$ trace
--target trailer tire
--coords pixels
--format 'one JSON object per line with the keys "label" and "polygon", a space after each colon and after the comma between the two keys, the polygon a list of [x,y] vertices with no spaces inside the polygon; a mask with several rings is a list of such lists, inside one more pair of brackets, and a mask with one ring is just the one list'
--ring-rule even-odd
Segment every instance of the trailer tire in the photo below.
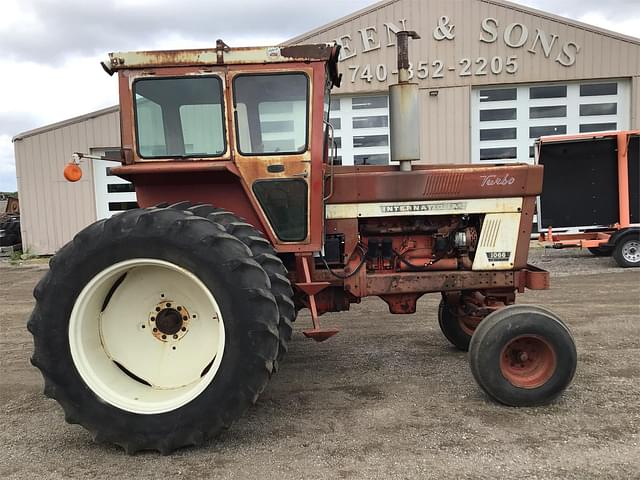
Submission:
{"label": "trailer tire", "polygon": [[481,388],[491,397],[501,403],[511,406],[534,406],[549,403],[559,396],[570,384],[575,373],[577,361],[577,355],[574,341],[568,328],[556,315],[541,307],[526,305],[510,305],[488,315],[479,325],[471,340],[469,351],[469,358],[472,374]]}
{"label": "trailer tire", "polygon": [[[267,275],[244,244],[212,222],[187,212],[164,208],[130,210],[93,224],[81,231],[51,259],[49,271],[34,289],[36,304],[27,326],[34,338],[33,365],[40,369],[45,381],[45,395],[58,401],[64,409],[66,422],[84,425],[96,441],[117,444],[130,453],[142,450],[156,450],[166,454],[183,446],[200,444],[231,425],[257,398],[269,381],[278,350],[278,312]],[[165,333],[176,341],[159,339]],[[174,336],[167,329],[179,326]],[[163,362],[167,355],[174,355],[171,362]]]}
{"label": "trailer tire", "polygon": [[614,249],[613,256],[616,262],[621,267],[623,268],[640,267],[640,237],[636,234],[627,234],[617,241]]}
{"label": "trailer tire", "polygon": [[181,202],[169,206],[175,209],[186,210],[197,216],[204,217],[220,225],[229,233],[233,235],[245,244],[251,251],[254,258],[262,267],[269,277],[271,284],[271,291],[278,305],[279,313],[279,349],[276,370],[283,359],[288,349],[288,345],[292,337],[293,325],[297,314],[293,300],[293,292],[288,276],[288,271],[276,253],[270,242],[265,238],[261,232],[240,217],[226,210],[214,207],[210,204],[192,204],[188,202]]}

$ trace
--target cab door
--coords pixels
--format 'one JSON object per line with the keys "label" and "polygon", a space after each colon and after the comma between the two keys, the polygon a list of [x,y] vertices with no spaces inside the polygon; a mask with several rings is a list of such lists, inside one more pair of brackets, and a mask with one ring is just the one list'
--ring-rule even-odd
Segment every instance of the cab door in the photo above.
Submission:
{"label": "cab door", "polygon": [[[314,67],[308,64],[280,64],[279,68],[251,67],[229,67],[231,94],[235,164],[240,172],[245,190],[268,227],[267,233],[278,251],[313,251],[319,249],[321,235],[313,227],[316,215],[321,220],[322,196],[322,130],[319,143],[318,136],[312,127],[315,111],[313,99]],[[320,103],[320,119],[323,112]],[[320,156],[314,154],[320,148]]]}

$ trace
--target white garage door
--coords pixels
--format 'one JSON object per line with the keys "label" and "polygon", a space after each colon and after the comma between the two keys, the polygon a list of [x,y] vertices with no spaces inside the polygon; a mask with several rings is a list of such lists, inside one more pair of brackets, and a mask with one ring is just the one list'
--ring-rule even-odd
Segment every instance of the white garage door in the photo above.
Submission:
{"label": "white garage door", "polygon": [[[97,219],[101,219],[110,217],[114,214],[137,207],[137,201],[134,188],[131,183],[109,173],[109,167],[118,166],[118,163],[100,160],[92,160],[93,166],[95,195]],[[90,154],[104,156],[106,149],[92,149]]]}
{"label": "white garage door", "polygon": [[486,87],[475,89],[472,95],[472,161],[476,163],[533,162],[533,145],[536,138],[547,135],[583,133],[597,131],[629,129],[629,100],[630,90],[628,80],[609,80],[562,84],[542,84],[501,87]]}
{"label": "white garage door", "polygon": [[338,148],[336,164],[349,165],[358,165],[389,164],[389,144],[388,96],[384,94],[378,95],[350,97],[338,97],[332,98],[330,115],[330,122],[334,128],[334,136]]}

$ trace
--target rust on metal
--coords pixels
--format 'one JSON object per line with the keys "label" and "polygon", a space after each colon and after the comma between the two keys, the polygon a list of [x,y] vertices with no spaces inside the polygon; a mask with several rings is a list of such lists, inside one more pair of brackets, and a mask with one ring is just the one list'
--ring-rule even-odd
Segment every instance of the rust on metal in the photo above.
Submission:
{"label": "rust on metal", "polygon": [[526,288],[533,290],[544,290],[549,288],[550,284],[550,277],[549,272],[532,265],[527,265],[525,268],[516,272],[519,278],[518,283],[518,289],[521,293]]}
{"label": "rust on metal", "polygon": [[399,171],[392,165],[384,166],[334,167],[334,193],[327,203],[332,204],[443,199],[512,197],[535,196],[541,192],[543,167],[520,164],[503,166],[461,167],[421,165],[414,163],[411,176]]}
{"label": "rust on metal", "polygon": [[[333,328],[322,328],[320,324],[319,315],[316,302],[315,293],[306,293],[306,306],[310,310],[313,328],[303,330],[303,334],[308,338],[311,338],[318,342],[322,342],[339,333],[339,329]],[[314,285],[312,280],[310,263],[309,256],[299,254],[296,258],[297,271],[302,273],[301,278],[304,280],[300,284],[308,288],[310,292],[318,288],[323,289],[330,285],[323,285],[323,282],[318,282]]]}
{"label": "rust on metal", "polygon": [[159,302],[153,311],[149,315],[147,326],[150,332],[157,340],[170,343],[182,339],[187,333],[189,329],[189,325],[192,318],[186,306],[174,302],[170,300],[164,300]]}
{"label": "rust on metal", "polygon": [[416,312],[416,305],[417,301],[424,293],[397,294],[393,293],[394,294],[388,294],[380,295],[380,298],[388,304],[390,313],[395,314],[412,314]]}
{"label": "rust on metal", "polygon": [[327,44],[314,44],[294,46],[246,47],[230,47],[219,39],[215,48],[174,50],[150,51],[115,52],[109,53],[109,61],[106,67],[109,72],[127,69],[137,69],[161,67],[228,65],[277,63],[290,62],[322,62],[337,61],[337,47],[335,43]]}
{"label": "rust on metal", "polygon": [[189,173],[219,172],[226,171],[239,176],[238,170],[233,162],[225,161],[185,161],[177,162],[147,162],[134,165],[130,165],[118,167],[112,167],[110,171],[112,174],[124,177],[134,177],[138,175],[151,174],[166,174]]}
{"label": "rust on metal", "polygon": [[507,289],[503,290],[497,289],[495,290],[455,291],[443,292],[443,297],[447,308],[458,322],[462,330],[466,332],[468,335],[472,335],[476,328],[485,317],[507,305],[513,304],[515,300],[515,293],[513,289]]}

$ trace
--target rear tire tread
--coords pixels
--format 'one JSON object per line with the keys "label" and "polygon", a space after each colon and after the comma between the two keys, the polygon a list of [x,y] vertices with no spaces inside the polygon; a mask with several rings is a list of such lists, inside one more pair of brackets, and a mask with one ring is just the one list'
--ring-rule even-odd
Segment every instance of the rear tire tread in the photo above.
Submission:
{"label": "rear tire tread", "polygon": [[[37,302],[28,322],[28,328],[34,338],[34,352],[30,361],[43,374],[45,395],[58,401],[65,413],[66,421],[83,425],[97,441],[120,445],[129,455],[141,450],[156,450],[165,455],[180,447],[201,443],[228,427],[255,401],[258,394],[264,390],[272,373],[279,349],[278,314],[266,273],[252,257],[245,244],[207,221],[190,222],[190,213],[182,209],[184,202],[167,207],[131,210],[89,226],[58,252],[49,270],[34,289]],[[96,252],[108,251],[112,246],[122,250],[137,238],[170,238],[177,249],[196,252],[196,258],[207,258],[207,245],[216,244],[218,258],[234,258],[234,262],[218,262],[215,266],[223,272],[220,276],[233,294],[243,298],[241,311],[251,311],[252,315],[242,315],[252,340],[243,340],[243,345],[253,344],[254,349],[246,352],[246,359],[225,382],[240,380],[227,395],[217,397],[218,408],[205,413],[192,404],[205,401],[203,395],[217,395],[210,385],[197,399],[173,411],[156,416],[179,414],[181,422],[171,422],[170,428],[155,418],[147,420],[101,401],[86,386],[75,369],[69,350],[66,323],[76,294],[84,285],[73,285],[69,274],[83,268],[96,269]]]}

